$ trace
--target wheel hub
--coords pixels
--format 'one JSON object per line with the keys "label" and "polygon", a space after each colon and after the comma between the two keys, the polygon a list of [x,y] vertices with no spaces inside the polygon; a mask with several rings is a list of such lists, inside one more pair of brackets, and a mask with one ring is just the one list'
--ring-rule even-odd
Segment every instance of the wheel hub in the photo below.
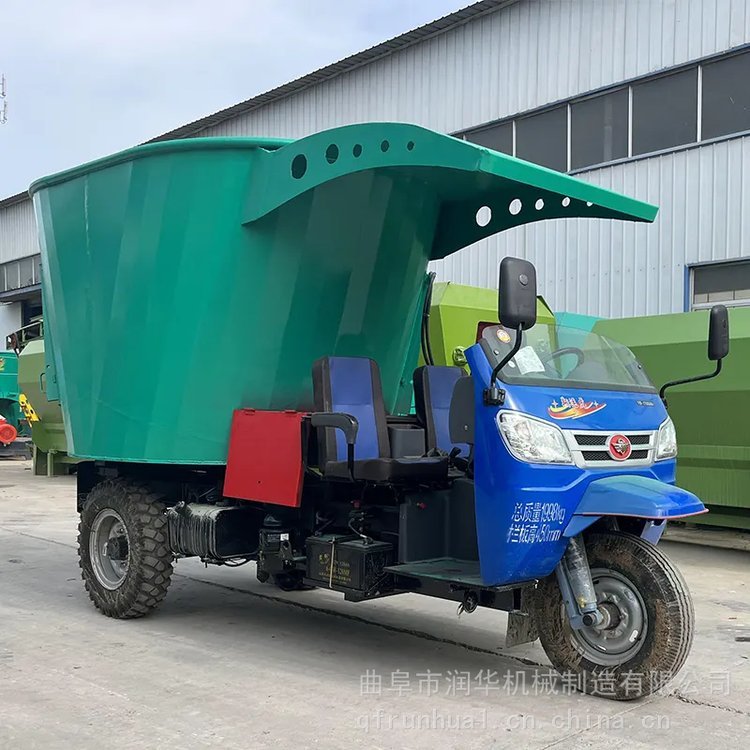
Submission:
{"label": "wheel hub", "polygon": [[104,587],[110,590],[118,588],[124,580],[127,574],[129,566],[129,539],[125,525],[119,514],[114,510],[107,508],[99,512],[95,518],[90,531],[89,548],[93,572],[98,582]]}
{"label": "wheel hub", "polygon": [[604,665],[614,665],[626,662],[640,650],[648,625],[646,610],[642,598],[631,582],[619,572],[607,569],[591,569],[592,577],[602,620],[598,625],[584,627],[578,630],[571,629],[571,635],[578,650],[591,661]]}
{"label": "wheel hub", "polygon": [[128,549],[127,538],[124,534],[118,536],[110,537],[106,543],[105,548],[105,555],[112,561],[126,561],[128,556]]}

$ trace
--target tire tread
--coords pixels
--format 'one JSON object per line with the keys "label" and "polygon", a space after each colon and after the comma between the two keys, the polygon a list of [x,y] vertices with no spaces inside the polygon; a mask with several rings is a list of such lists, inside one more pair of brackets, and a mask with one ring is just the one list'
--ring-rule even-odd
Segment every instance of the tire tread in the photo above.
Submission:
{"label": "tire tread", "polygon": [[[682,575],[666,555],[656,546],[632,534],[617,532],[594,532],[585,539],[591,567],[610,567],[615,570],[635,564],[653,583],[656,589],[642,593],[648,610],[650,602],[661,621],[648,623],[653,632],[646,634],[648,653],[640,651],[626,663],[615,667],[597,665],[587,659],[575,649],[566,633],[561,594],[554,574],[541,582],[532,600],[531,607],[544,649],[556,669],[561,672],[575,671],[582,675],[583,692],[621,700],[630,700],[639,696],[622,689],[606,695],[597,691],[597,676],[607,673],[621,676],[628,672],[648,675],[648,684],[641,696],[658,690],[683,667],[691,648],[694,634],[694,610],[692,600]],[[626,569],[619,572],[632,578],[633,572]],[[656,674],[662,674],[665,679],[653,681]]]}
{"label": "tire tread", "polygon": [[[165,597],[170,584],[173,570],[173,554],[168,544],[166,506],[159,495],[146,486],[120,479],[102,481],[92,489],[85,502],[80,515],[78,540],[79,564],[87,593],[97,609],[107,616],[123,619],[132,619],[146,615],[160,604]],[[111,591],[101,586],[94,575],[89,556],[89,532],[94,516],[105,507],[110,507],[121,515],[130,535],[136,538],[130,540],[132,569],[119,589]]]}

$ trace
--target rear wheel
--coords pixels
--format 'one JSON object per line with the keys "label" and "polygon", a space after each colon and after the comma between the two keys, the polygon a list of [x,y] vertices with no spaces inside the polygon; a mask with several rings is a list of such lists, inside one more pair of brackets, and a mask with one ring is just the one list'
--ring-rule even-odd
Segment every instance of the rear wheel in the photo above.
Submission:
{"label": "rear wheel", "polygon": [[107,480],[95,486],[89,493],[82,509],[79,526],[79,561],[86,589],[94,605],[103,613],[111,617],[126,619],[143,616],[157,606],[165,596],[171,579],[173,555],[169,547],[164,502],[146,487],[121,480]]}
{"label": "rear wheel", "polygon": [[590,535],[586,541],[586,549],[600,611],[604,619],[601,625],[571,629],[556,577],[551,576],[541,582],[533,600],[532,610],[543,647],[554,667],[583,692],[620,700],[629,700],[647,695],[666,685],[682,667],[688,655],[693,639],[694,615],[692,601],[682,576],[670,561],[657,547],[632,535],[614,532]]}

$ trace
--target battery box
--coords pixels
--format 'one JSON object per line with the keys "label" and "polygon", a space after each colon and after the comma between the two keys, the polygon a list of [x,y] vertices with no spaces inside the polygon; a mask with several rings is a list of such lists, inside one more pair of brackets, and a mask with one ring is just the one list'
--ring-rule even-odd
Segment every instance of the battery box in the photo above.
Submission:
{"label": "battery box", "polygon": [[329,534],[318,536],[308,537],[306,541],[307,571],[307,578],[316,585],[346,592],[356,592],[365,597],[374,593],[385,585],[388,577],[384,572],[385,567],[393,563],[393,545],[387,542],[373,541],[347,535]]}

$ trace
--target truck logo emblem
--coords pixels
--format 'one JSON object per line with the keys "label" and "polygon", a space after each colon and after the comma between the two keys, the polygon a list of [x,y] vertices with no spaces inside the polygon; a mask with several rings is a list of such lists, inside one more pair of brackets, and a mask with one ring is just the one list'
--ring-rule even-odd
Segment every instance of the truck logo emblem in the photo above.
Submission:
{"label": "truck logo emblem", "polygon": [[631,442],[625,435],[619,434],[615,434],[609,438],[607,445],[608,451],[612,459],[618,461],[623,461],[629,458],[632,452],[632,447]]}
{"label": "truck logo emblem", "polygon": [[548,407],[548,412],[549,416],[556,420],[577,419],[584,417],[599,411],[606,407],[606,403],[601,403],[594,401],[585,402],[582,398],[572,398],[560,397],[559,404],[557,399]]}

